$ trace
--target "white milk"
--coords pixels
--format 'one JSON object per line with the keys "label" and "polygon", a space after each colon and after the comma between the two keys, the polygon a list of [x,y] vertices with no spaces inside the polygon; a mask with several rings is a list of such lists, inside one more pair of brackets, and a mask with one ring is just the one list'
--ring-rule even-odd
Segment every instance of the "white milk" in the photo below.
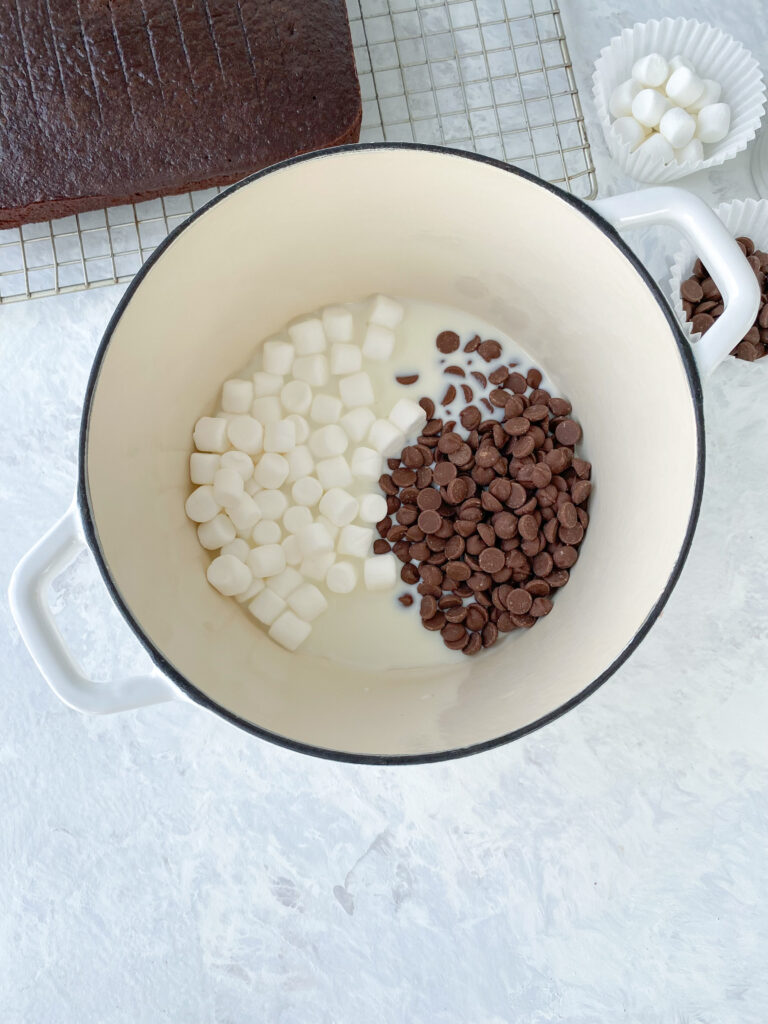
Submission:
{"label": "white milk", "polygon": [[[366,359],[364,367],[373,381],[376,397],[374,412],[379,416],[386,416],[398,398],[406,396],[417,400],[423,396],[431,397],[437,406],[436,416],[456,420],[465,403],[461,391],[462,377],[443,374],[445,366],[457,365],[486,374],[501,362],[517,362],[523,375],[532,365],[530,357],[509,338],[491,324],[452,307],[398,298],[407,311],[397,331],[397,343],[392,363],[376,363]],[[417,667],[461,661],[466,656],[446,648],[439,633],[423,629],[418,611],[420,596],[414,587],[399,582],[392,592],[370,593],[361,585],[348,595],[328,595],[330,609],[314,622],[311,635],[302,646],[302,653],[355,665],[388,668]],[[463,345],[477,333],[483,339],[497,339],[503,347],[501,360],[488,364],[476,354],[464,354]],[[461,348],[456,352],[444,357],[436,348],[435,339],[444,330],[456,331],[461,339]],[[365,329],[365,303],[349,304],[355,314],[357,334],[361,337]],[[457,387],[457,398],[448,410],[439,405],[451,382]],[[409,387],[397,384],[395,377],[419,373],[419,380]],[[402,607],[397,598],[404,593],[412,593],[415,603],[409,608]],[[472,387],[476,401],[481,395],[480,385],[467,375],[466,382]],[[545,377],[541,387],[550,388]]]}

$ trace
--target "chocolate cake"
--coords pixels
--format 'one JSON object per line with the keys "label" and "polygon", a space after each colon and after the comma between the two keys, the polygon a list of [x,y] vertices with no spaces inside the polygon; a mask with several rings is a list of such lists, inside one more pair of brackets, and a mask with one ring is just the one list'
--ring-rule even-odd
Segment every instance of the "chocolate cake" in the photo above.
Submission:
{"label": "chocolate cake", "polygon": [[0,228],[59,217],[101,207],[234,182],[257,169],[302,152],[358,140],[361,102],[344,0],[19,0],[0,4]]}

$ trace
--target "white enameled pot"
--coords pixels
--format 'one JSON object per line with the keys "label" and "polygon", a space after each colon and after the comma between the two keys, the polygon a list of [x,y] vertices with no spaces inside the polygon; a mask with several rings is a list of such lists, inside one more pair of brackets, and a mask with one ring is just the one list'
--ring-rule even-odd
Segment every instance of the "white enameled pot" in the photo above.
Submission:
{"label": "white enameled pot", "polygon": [[[311,154],[265,170],[226,191],[182,226],[155,252],[129,288],[109,325],[94,363],[83,414],[78,493],[70,512],[22,559],[11,584],[12,607],[21,634],[45,678],[63,701],[80,710],[101,713],[186,697],[258,735],[308,753],[374,763],[421,762],[466,754],[518,737],[569,709],[598,687],[633,651],[658,616],[682,568],[698,514],[705,465],[700,383],[752,324],[759,300],[755,277],[720,220],[698,199],[680,190],[663,187],[586,204],[529,175],[489,159],[431,147],[378,144]],[[550,617],[454,668],[362,672],[280,649],[231,600],[224,600],[207,584],[203,569],[208,559],[184,513],[191,425],[208,409],[216,384],[248,362],[255,337],[267,337],[295,315],[334,302],[359,299],[376,291],[464,307],[515,338],[538,365],[552,372],[578,411],[598,482],[590,504],[591,524],[577,564]],[[54,625],[46,599],[48,585],[86,544],[90,547],[115,601],[157,665],[156,675],[96,685],[76,667]],[[613,229],[654,222],[674,225],[690,240],[717,282],[727,306],[717,324],[691,348],[656,285]]]}

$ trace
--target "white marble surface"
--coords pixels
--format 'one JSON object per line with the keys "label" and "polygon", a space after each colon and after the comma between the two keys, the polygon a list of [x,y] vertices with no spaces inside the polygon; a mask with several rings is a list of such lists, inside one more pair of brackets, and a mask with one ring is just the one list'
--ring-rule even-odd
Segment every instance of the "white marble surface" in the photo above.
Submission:
{"label": "white marble surface", "polygon": [[[48,691],[18,639],[4,598],[0,601],[2,709],[0,752],[0,1015],[4,1024],[215,1022],[269,1021],[273,1024],[499,1024],[513,1022],[756,1024],[768,1013],[766,852],[768,847],[767,551],[768,451],[765,442],[768,360],[763,364],[727,363],[707,386],[708,473],[701,521],[688,564],[663,617],[631,661],[590,700],[558,722],[512,746],[456,763],[405,769],[346,766],[314,760],[257,741],[194,707],[172,704],[105,719],[87,718],[67,709]],[[66,507],[73,488],[78,421],[88,366],[119,291],[106,290],[0,308],[1,508],[0,591],[21,554]],[[108,600],[87,558],[56,587],[56,604],[92,670],[106,675],[139,669],[146,661]],[[589,81],[592,61],[610,35],[632,21],[669,12],[666,3],[567,0],[565,13],[603,193],[620,191],[594,121]],[[724,4],[682,2],[674,11],[712,20],[745,41],[768,68],[768,26],[760,0]],[[753,194],[745,158],[693,183],[699,193],[716,200]],[[636,243],[659,275],[675,239],[661,232]]]}

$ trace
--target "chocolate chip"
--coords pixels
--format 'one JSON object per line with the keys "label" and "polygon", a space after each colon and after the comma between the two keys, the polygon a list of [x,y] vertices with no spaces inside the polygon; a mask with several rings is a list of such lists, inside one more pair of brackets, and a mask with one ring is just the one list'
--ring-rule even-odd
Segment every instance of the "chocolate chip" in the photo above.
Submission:
{"label": "chocolate chip", "polygon": [[436,337],[436,345],[439,351],[443,354],[449,354],[459,349],[460,341],[459,335],[452,331],[443,331]]}
{"label": "chocolate chip", "polygon": [[390,550],[390,546],[387,540],[382,539],[374,540],[373,546],[373,550],[374,554],[387,554]]}
{"label": "chocolate chip", "polygon": [[419,579],[418,569],[410,562],[403,565],[400,575],[403,582],[413,585],[417,583]]}
{"label": "chocolate chip", "polygon": [[442,406],[448,406],[455,400],[457,392],[456,391],[456,387],[453,385],[449,385],[441,401]]}
{"label": "chocolate chip", "polygon": [[445,614],[439,611],[431,618],[422,620],[425,628],[432,631],[440,631],[445,624]]}
{"label": "chocolate chip", "polygon": [[414,599],[412,595],[408,593],[405,593],[398,598],[399,601],[403,606],[408,607],[412,606],[414,602]]}
{"label": "chocolate chip", "polygon": [[471,375],[484,389],[487,385],[488,381],[486,376],[482,372],[478,371],[472,371]]}
{"label": "chocolate chip", "polygon": [[431,509],[429,509],[420,513],[418,517],[418,523],[420,528],[427,534],[435,533],[440,527],[442,523],[442,519],[438,512]]}
{"label": "chocolate chip", "polygon": [[571,419],[565,419],[556,426],[555,435],[560,444],[571,446],[576,444],[581,440],[582,434],[581,428],[578,423]]}
{"label": "chocolate chip", "polygon": [[468,656],[472,656],[479,652],[482,646],[482,642],[480,634],[476,632],[471,633],[467,644],[463,649],[462,653]]}
{"label": "chocolate chip", "polygon": [[407,386],[416,383],[419,379],[419,374],[408,375],[398,376],[395,378],[397,383]]}
{"label": "chocolate chip", "polygon": [[461,377],[466,377],[466,373],[464,369],[456,365],[452,365],[445,368],[444,371],[445,374],[455,375]]}
{"label": "chocolate chip", "polygon": [[699,281],[695,277],[691,277],[681,285],[681,294],[684,299],[693,303],[699,303],[704,295]]}
{"label": "chocolate chip", "polygon": [[468,353],[472,353],[478,349],[481,342],[479,335],[475,335],[471,340],[466,343],[464,347],[464,351]]}
{"label": "chocolate chip", "polygon": [[435,404],[429,397],[423,397],[419,400],[419,404],[426,414],[428,420],[431,420],[434,415],[435,409]]}
{"label": "chocolate chip", "polygon": [[710,314],[702,313],[694,316],[691,321],[691,324],[693,332],[699,334],[705,334],[708,329],[714,324],[715,320]]}
{"label": "chocolate chip", "polygon": [[504,554],[500,549],[493,547],[489,547],[480,553],[478,560],[481,569],[485,572],[492,574],[502,569],[505,564],[505,558]]}

